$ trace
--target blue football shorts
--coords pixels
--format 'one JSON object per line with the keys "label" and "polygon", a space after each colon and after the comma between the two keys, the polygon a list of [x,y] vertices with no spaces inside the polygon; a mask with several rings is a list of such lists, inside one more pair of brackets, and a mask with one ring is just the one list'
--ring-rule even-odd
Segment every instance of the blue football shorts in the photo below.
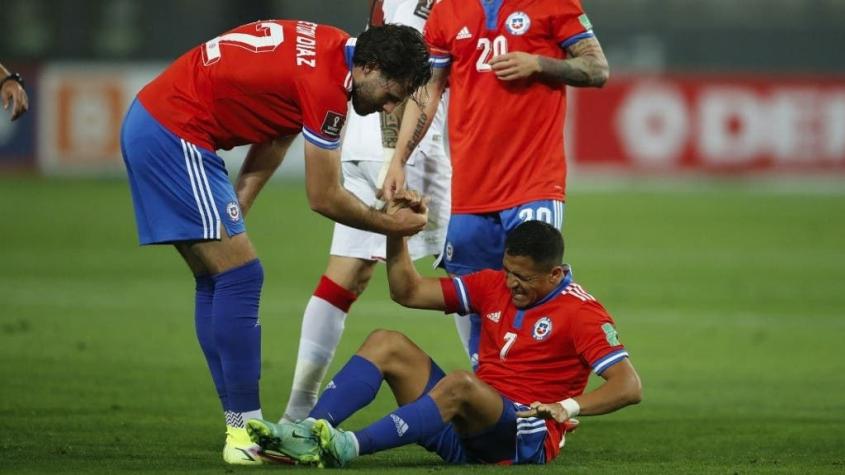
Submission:
{"label": "blue football shorts", "polygon": [[503,396],[503,411],[499,420],[495,425],[480,433],[469,436],[462,436],[457,432],[452,424],[446,424],[439,433],[420,443],[426,449],[437,454],[445,461],[452,464],[546,464],[544,441],[548,433],[545,421],[537,418],[520,418],[516,416],[516,411],[527,410],[527,406],[511,401]]}
{"label": "blue football shorts", "polygon": [[245,226],[235,191],[231,183],[223,160],[212,151],[199,147],[173,134],[152,117],[137,99],[132,104],[124,120],[121,132],[121,149],[128,174],[140,245],[221,239],[221,229],[225,229],[229,237],[245,232]]}
{"label": "blue football shorts", "polygon": [[[440,264],[452,275],[464,275],[484,269],[502,269],[506,236],[522,222],[533,220],[540,220],[562,229],[564,223],[565,203],[557,200],[539,200],[522,204],[518,206],[497,212],[478,214],[453,214],[449,221],[443,258]],[[466,317],[469,321],[468,341],[463,342],[468,351],[473,367],[477,364],[477,357],[481,324],[479,316],[472,314]]]}

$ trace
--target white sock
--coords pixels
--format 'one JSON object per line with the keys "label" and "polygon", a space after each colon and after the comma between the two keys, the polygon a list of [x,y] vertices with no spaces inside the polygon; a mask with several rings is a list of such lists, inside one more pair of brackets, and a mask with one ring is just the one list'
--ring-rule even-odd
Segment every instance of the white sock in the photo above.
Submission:
{"label": "white sock", "polygon": [[282,419],[294,421],[306,418],[316,403],[321,383],[333,358],[335,351],[343,332],[347,313],[321,298],[312,295],[304,312],[296,366],[290,397]]}
{"label": "white sock", "polygon": [[263,419],[262,411],[260,409],[256,410],[243,412],[229,411],[224,411],[224,414],[227,426],[238,428],[245,428],[245,423],[250,419]]}

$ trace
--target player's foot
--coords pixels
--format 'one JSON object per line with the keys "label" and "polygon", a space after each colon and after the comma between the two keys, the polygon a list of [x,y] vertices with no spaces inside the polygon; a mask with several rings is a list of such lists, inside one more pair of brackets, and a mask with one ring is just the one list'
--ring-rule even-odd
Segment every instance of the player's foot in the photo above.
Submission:
{"label": "player's foot", "polygon": [[307,419],[298,423],[288,422],[275,423],[259,419],[252,419],[247,422],[247,431],[252,442],[257,443],[261,450],[261,455],[274,460],[288,458],[298,463],[307,464],[320,464],[320,448],[317,438],[312,434],[313,419]]}
{"label": "player's foot", "polygon": [[336,429],[326,419],[320,419],[315,422],[312,428],[312,431],[319,441],[321,452],[321,461],[323,465],[331,467],[341,467],[345,465],[354,458],[358,457],[359,447],[358,442],[355,436],[352,432]]}
{"label": "player's foot", "polygon": [[260,447],[251,441],[246,429],[227,426],[226,441],[223,451],[223,458],[226,463],[236,465],[261,465],[263,462],[259,454]]}

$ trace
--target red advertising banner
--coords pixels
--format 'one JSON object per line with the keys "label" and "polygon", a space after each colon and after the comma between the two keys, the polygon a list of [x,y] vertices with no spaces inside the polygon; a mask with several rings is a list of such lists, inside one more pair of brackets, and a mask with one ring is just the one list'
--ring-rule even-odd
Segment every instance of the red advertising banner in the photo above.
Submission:
{"label": "red advertising banner", "polygon": [[569,89],[568,148],[570,161],[580,167],[626,168],[647,171],[708,171],[713,172],[776,171],[796,172],[845,171],[845,78],[718,75],[670,76],[616,76],[602,89]]}

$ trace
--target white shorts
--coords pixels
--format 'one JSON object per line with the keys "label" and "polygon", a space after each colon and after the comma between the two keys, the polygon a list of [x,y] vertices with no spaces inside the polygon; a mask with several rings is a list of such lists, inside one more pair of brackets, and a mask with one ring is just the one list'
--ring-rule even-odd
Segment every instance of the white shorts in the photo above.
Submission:
{"label": "white shorts", "polygon": [[[418,149],[414,154],[415,158],[412,164],[406,165],[406,186],[419,192],[430,199],[428,224],[424,230],[409,239],[408,244],[410,255],[414,260],[427,256],[436,256],[442,252],[449,220],[451,196],[451,167],[447,155],[431,156]],[[358,258],[368,260],[385,260],[386,237],[381,234],[364,231],[336,223],[333,234],[330,255]],[[376,181],[383,162],[377,161],[347,161],[342,163],[344,187],[368,205],[376,203]]]}

